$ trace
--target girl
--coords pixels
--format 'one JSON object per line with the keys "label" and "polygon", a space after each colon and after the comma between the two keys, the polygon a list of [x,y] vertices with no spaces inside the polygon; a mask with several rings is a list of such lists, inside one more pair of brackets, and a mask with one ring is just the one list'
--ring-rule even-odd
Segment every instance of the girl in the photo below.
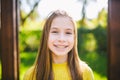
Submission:
{"label": "girl", "polygon": [[24,80],[93,80],[93,73],[89,66],[79,59],[77,48],[77,29],[75,25],[74,20],[64,11],[56,10],[58,11],[54,11],[48,18],[45,23],[42,36],[41,42],[39,50],[39,53],[35,63],[27,72],[24,77]]}

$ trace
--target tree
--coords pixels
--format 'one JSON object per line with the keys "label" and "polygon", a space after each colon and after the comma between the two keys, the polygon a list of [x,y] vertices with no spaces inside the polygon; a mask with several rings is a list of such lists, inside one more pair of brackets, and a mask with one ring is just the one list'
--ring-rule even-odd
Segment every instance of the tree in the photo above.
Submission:
{"label": "tree", "polygon": [[[21,17],[20,18],[21,18],[21,25],[24,25],[25,22],[28,17],[30,17],[31,15],[35,10],[38,5],[40,1],[40,0],[21,0],[19,2],[20,3],[20,6],[28,6],[30,8],[30,12],[28,14],[26,14],[26,16],[23,16],[22,11],[24,12],[24,10],[22,8],[20,9],[20,15]],[[27,4],[24,4],[26,2]],[[31,2],[30,2],[31,1]],[[24,4],[24,5],[23,4]]]}

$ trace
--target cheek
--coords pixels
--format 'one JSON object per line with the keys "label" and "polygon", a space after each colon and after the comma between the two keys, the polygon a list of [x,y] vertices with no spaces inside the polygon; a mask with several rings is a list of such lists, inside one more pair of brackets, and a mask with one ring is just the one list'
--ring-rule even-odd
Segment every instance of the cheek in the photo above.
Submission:
{"label": "cheek", "polygon": [[48,42],[48,47],[50,47],[55,40],[55,36],[51,35],[49,35]]}
{"label": "cheek", "polygon": [[48,43],[52,42],[57,38],[55,36],[51,35],[49,35]]}
{"label": "cheek", "polygon": [[74,43],[74,38],[72,36],[69,40],[69,42],[73,47]]}

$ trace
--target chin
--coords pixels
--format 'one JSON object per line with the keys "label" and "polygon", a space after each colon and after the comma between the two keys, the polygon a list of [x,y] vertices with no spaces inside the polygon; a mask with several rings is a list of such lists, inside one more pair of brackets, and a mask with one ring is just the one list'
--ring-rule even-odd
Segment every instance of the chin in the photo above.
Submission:
{"label": "chin", "polygon": [[54,53],[54,55],[59,56],[64,56],[68,54],[69,53],[60,52],[62,53]]}

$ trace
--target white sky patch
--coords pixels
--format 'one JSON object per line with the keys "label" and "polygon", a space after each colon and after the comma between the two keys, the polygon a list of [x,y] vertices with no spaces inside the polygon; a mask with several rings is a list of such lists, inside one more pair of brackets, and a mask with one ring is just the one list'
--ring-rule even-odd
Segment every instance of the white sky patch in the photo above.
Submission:
{"label": "white sky patch", "polygon": [[103,8],[107,9],[108,5],[108,0],[97,0],[97,2],[90,2],[88,6],[87,5],[86,13],[86,17],[92,19],[92,18],[96,18],[98,16],[98,12],[100,12]]}
{"label": "white sky patch", "polygon": [[[82,18],[82,14],[80,13],[82,13],[82,9],[83,5],[82,0],[42,0],[39,2],[39,6],[38,4],[37,10],[39,14],[41,19],[47,18],[46,17],[51,11],[59,9],[67,11],[75,20],[80,20]],[[89,2],[86,8],[86,17],[90,19],[95,18],[97,17],[98,13],[99,12],[100,12],[103,7],[107,9],[108,5],[108,0],[100,0],[92,1],[93,0],[89,1]],[[25,10],[24,11],[28,13],[30,12],[30,8],[27,4],[25,0],[22,0],[22,4],[21,8]]]}
{"label": "white sky patch", "polygon": [[80,2],[76,2],[76,0],[41,0],[41,1],[38,7],[38,11],[40,15],[44,18],[48,15],[51,11],[59,9],[67,11],[74,19],[79,19],[81,16],[81,11],[82,7],[81,9],[82,5]]}

